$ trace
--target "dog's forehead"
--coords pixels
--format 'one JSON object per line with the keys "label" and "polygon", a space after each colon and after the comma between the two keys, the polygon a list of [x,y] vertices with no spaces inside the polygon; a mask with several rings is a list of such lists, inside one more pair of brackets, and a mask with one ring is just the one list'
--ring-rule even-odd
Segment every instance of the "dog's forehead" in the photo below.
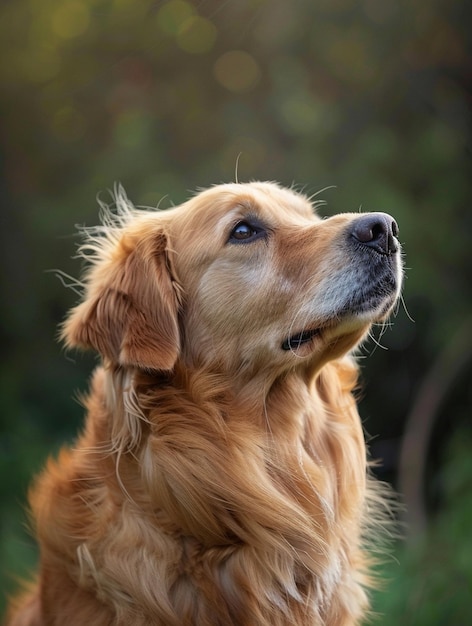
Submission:
{"label": "dog's forehead", "polygon": [[193,216],[199,219],[203,217],[212,218],[216,220],[238,211],[261,214],[269,219],[292,222],[300,218],[305,219],[313,219],[314,212],[313,207],[307,198],[300,193],[280,186],[275,183],[260,182],[252,183],[238,183],[219,185],[206,190],[196,196],[185,205],[189,217]]}

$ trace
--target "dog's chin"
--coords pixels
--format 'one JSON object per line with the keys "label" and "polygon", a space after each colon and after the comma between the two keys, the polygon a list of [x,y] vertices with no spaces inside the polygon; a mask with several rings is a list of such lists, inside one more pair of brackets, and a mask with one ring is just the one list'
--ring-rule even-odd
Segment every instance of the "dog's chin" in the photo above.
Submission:
{"label": "dog's chin", "polygon": [[313,353],[322,353],[336,346],[341,350],[350,350],[360,343],[369,330],[372,324],[384,322],[392,312],[396,299],[392,296],[379,303],[375,303],[375,306],[370,307],[363,304],[356,309],[346,308],[337,312],[330,318],[318,321],[284,339],[281,345],[282,349],[293,353],[300,357],[309,356]]}

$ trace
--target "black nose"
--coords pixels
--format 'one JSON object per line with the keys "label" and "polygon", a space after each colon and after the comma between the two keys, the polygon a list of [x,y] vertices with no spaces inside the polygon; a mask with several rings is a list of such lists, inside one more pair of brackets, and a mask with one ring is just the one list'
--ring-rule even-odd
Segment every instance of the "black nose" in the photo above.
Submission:
{"label": "black nose", "polygon": [[374,249],[380,253],[385,254],[392,254],[398,251],[398,243],[397,239],[398,233],[398,227],[394,219],[389,214],[378,212],[363,215],[354,221],[351,226],[351,234],[357,241],[366,246]]}

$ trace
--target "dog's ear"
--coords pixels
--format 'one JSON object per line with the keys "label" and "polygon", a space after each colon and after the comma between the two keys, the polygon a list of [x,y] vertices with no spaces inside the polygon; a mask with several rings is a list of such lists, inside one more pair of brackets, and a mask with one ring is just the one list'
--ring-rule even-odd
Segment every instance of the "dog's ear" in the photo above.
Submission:
{"label": "dog's ear", "polygon": [[147,369],[172,370],[179,353],[180,345],[178,316],[180,304],[180,288],[173,279],[169,265],[167,239],[165,232],[161,231],[144,234],[125,232],[112,241],[106,240],[103,247],[99,244],[94,246],[95,259],[86,279],[86,292],[84,301],[72,310],[62,328],[62,337],[68,347],[92,348],[98,351],[104,358],[121,365]]}

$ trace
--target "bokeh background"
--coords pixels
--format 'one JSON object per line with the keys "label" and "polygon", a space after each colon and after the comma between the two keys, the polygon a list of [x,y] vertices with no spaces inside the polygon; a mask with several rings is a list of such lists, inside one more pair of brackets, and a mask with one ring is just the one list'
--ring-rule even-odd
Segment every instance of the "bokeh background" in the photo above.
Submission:
{"label": "bokeh background", "polygon": [[1,146],[0,219],[1,288],[0,515],[0,588],[3,598],[36,561],[35,548],[26,531],[25,496],[29,480],[61,442],[71,441],[82,420],[82,409],[73,397],[86,388],[94,357],[66,354],[56,341],[56,328],[78,296],[58,279],[59,271],[78,277],[81,263],[73,258],[76,247],[75,224],[97,224],[97,195],[106,202],[115,182],[122,182],[134,204],[165,207],[182,201],[197,188],[234,180],[267,179],[296,185],[326,201],[322,214],[359,210],[391,212],[398,220],[406,256],[404,303],[384,333],[379,328],[362,352],[364,393],[361,408],[373,456],[379,459],[378,474],[402,492],[407,506],[403,540],[394,544],[394,554],[384,566],[385,589],[375,597],[376,624],[468,626],[472,621],[472,540],[471,327],[472,255],[471,169],[472,3],[456,0],[6,0],[0,5]]}

